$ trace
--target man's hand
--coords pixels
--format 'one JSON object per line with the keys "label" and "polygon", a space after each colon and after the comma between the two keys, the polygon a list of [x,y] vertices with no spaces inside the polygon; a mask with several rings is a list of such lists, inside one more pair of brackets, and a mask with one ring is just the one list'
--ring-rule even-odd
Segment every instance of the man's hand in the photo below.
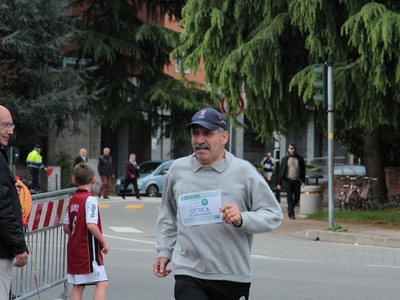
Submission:
{"label": "man's hand", "polygon": [[156,276],[160,278],[163,278],[170,274],[172,270],[170,269],[166,269],[166,268],[170,261],[168,258],[162,257],[158,257],[153,264],[153,271]]}
{"label": "man's hand", "polygon": [[27,264],[27,260],[28,256],[27,252],[23,252],[25,253],[15,255],[15,261],[13,265],[16,267],[22,267],[26,265]]}
{"label": "man's hand", "polygon": [[233,223],[236,227],[240,227],[242,224],[242,219],[241,214],[238,208],[235,204],[226,204],[218,210],[222,213],[224,213],[223,214],[222,218],[225,223],[229,224]]}
{"label": "man's hand", "polygon": [[20,195],[21,190],[23,187],[23,183],[19,180],[17,180],[15,184],[16,190],[17,188],[18,195]]}

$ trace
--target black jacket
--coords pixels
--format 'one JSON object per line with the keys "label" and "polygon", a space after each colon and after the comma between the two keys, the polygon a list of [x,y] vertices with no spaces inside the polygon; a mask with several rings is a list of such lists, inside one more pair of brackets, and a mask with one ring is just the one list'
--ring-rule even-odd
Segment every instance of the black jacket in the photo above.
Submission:
{"label": "black jacket", "polygon": [[[277,185],[282,185],[282,181],[284,180],[285,170],[286,172],[287,163],[289,156],[287,155],[283,157],[280,164],[280,168],[279,173]],[[300,178],[301,182],[305,182],[305,162],[303,157],[297,154],[294,156],[297,157],[299,165],[300,173]]]}
{"label": "black jacket", "polygon": [[0,258],[13,258],[15,255],[24,253],[27,249],[25,241],[22,223],[22,217],[21,206],[15,184],[16,183],[15,178],[10,169],[7,162],[8,158],[5,150],[1,146],[0,150],[1,154],[0,155]]}
{"label": "black jacket", "polygon": [[76,165],[82,162],[83,162],[87,162],[87,158],[86,157],[86,161],[83,160],[81,156],[79,156],[74,159],[74,163],[73,167],[74,169]]}
{"label": "black jacket", "polygon": [[129,160],[126,164],[125,170],[126,172],[125,178],[128,179],[138,179],[140,175],[139,173],[139,169],[137,165],[135,167]]}
{"label": "black jacket", "polygon": [[101,155],[98,160],[98,172],[100,176],[104,176],[103,175],[107,176],[111,176],[113,175],[112,164],[112,159],[110,155],[106,156],[105,155]]}

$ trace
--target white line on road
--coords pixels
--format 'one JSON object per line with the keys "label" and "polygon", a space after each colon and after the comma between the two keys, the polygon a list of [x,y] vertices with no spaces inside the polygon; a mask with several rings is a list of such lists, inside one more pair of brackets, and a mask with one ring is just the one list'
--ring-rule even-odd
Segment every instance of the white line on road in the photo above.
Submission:
{"label": "white line on road", "polygon": [[146,241],[142,240],[132,239],[119,237],[107,235],[102,235],[105,237],[112,238],[116,239],[129,241],[143,243],[155,245],[155,242]]}
{"label": "white line on road", "polygon": [[131,227],[123,227],[113,226],[109,226],[110,229],[116,232],[123,233],[143,233],[143,232],[135,228]]}

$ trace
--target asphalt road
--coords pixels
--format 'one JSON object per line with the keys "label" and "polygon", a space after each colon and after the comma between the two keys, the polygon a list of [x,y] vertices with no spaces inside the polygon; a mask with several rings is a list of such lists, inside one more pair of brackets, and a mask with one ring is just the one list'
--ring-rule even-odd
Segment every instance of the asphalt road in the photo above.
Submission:
{"label": "asphalt road", "polygon": [[[400,249],[392,248],[380,248],[369,246],[358,247],[326,242],[317,245],[322,254],[318,258],[312,259],[315,245],[314,241],[275,234],[270,240],[266,239],[263,245],[264,236],[260,235],[255,239],[256,253],[252,258],[253,268],[253,278],[250,299],[256,300],[267,299],[352,299],[398,299],[400,288],[398,281],[399,267],[397,263],[376,263],[376,255],[382,255],[382,260],[387,259],[384,253],[398,254]],[[155,231],[154,227],[157,216],[160,198],[148,198],[138,201],[131,197],[124,200],[118,197],[113,197],[109,200],[100,199],[103,231],[111,247],[110,253],[105,256],[105,265],[109,281],[107,299],[131,299],[138,300],[173,299],[173,291],[174,279],[172,274],[163,279],[155,277],[152,272],[152,264],[156,256],[154,248],[155,238]],[[42,299],[56,299],[61,293],[61,286],[42,294]],[[92,299],[93,287],[87,287],[83,300]],[[294,259],[296,251],[301,250],[303,254],[309,251],[310,255]],[[329,259],[339,250],[342,260]],[[371,251],[375,253],[374,259],[367,260],[366,257]],[[273,254],[277,244],[279,244],[280,253]],[[282,258],[282,250],[292,254]],[[364,256],[362,260],[356,259],[361,252]],[[348,256],[348,260],[342,259]]]}

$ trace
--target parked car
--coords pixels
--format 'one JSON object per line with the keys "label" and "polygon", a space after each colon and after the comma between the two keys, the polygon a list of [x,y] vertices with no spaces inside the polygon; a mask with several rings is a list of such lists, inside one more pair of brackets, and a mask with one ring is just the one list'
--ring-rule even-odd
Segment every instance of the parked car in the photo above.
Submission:
{"label": "parked car", "polygon": [[144,195],[152,197],[158,196],[162,194],[167,173],[174,160],[168,160],[170,161],[163,162],[154,172],[147,176],[143,178],[139,178],[138,182],[138,186],[140,195]]}
{"label": "parked car", "polygon": [[[364,176],[366,175],[365,166],[361,165],[335,165],[334,168],[334,175],[351,176]],[[310,184],[311,183],[318,178],[318,182],[327,182],[328,180],[328,166],[319,166],[311,169],[307,172],[306,173],[306,180],[308,180]]]}
{"label": "parked car", "polygon": [[[139,165],[140,169],[139,171],[140,177],[138,178],[144,178],[154,172],[157,168],[159,166],[164,162],[169,161],[167,160],[153,160],[151,161],[146,161],[140,164]],[[121,175],[116,181],[114,188],[115,191],[117,195],[121,195],[122,193],[125,181],[125,174]],[[126,191],[126,195],[134,195],[133,185],[129,184]]]}

